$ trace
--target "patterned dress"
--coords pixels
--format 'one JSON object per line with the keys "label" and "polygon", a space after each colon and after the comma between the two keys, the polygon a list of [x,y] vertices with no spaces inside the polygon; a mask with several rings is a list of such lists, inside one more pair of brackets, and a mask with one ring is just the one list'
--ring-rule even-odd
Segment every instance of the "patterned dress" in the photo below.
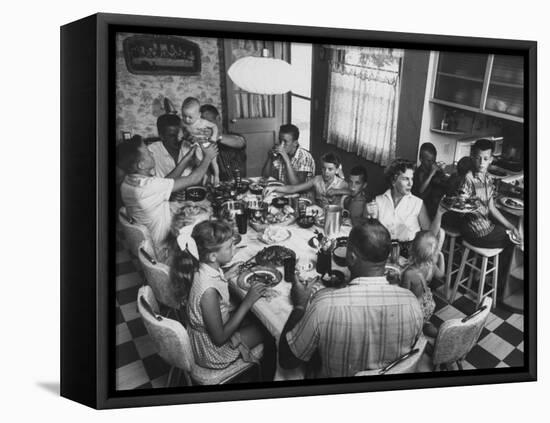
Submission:
{"label": "patterned dress", "polygon": [[189,297],[188,307],[189,325],[189,333],[196,363],[202,367],[217,369],[225,368],[239,358],[240,351],[235,342],[230,341],[219,347],[215,345],[207,332],[203,317],[200,303],[202,296],[207,289],[212,288],[218,292],[223,325],[229,320],[232,309],[229,296],[228,284],[221,270],[217,270],[206,264],[201,263],[199,269],[195,274]]}

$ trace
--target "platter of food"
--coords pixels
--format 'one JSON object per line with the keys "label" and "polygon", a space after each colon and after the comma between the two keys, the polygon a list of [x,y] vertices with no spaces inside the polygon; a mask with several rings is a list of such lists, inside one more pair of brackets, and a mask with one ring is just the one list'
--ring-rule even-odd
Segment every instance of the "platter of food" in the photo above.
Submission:
{"label": "platter of food", "polygon": [[268,226],[258,237],[258,239],[266,244],[275,244],[283,242],[287,240],[291,237],[291,233],[288,229],[278,226]]}
{"label": "platter of food", "polygon": [[501,204],[511,209],[518,210],[523,210],[524,208],[524,202],[521,200],[516,198],[508,197],[504,196],[506,197],[501,197],[500,200]]}
{"label": "platter of food", "polygon": [[478,197],[474,197],[466,198],[459,196],[447,196],[442,199],[441,205],[449,211],[457,213],[472,213],[478,210],[481,205],[481,201]]}
{"label": "platter of food", "polygon": [[288,226],[296,221],[296,216],[295,212],[293,208],[287,205],[280,209],[273,206],[269,206],[266,213],[261,215],[261,217],[257,218],[252,218],[250,221],[250,226],[258,232],[263,232],[269,225]]}
{"label": "platter of food", "polygon": [[267,265],[276,266],[283,266],[283,262],[285,258],[289,256],[295,258],[296,258],[296,253],[288,248],[281,246],[277,245],[273,245],[263,249],[257,253],[256,258],[257,264],[263,266]]}

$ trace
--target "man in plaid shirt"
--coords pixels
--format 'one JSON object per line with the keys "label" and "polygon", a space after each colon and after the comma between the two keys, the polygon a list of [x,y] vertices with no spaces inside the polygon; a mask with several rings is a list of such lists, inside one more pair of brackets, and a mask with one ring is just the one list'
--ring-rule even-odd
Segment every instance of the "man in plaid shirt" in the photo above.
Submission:
{"label": "man in plaid shirt", "polygon": [[275,145],[269,152],[261,174],[266,178],[272,176],[287,185],[295,185],[303,183],[312,178],[315,174],[315,163],[311,154],[299,145],[299,130],[295,125],[287,124],[280,127],[278,139],[279,143]]}
{"label": "man in plaid shirt", "polygon": [[325,288],[315,293],[311,303],[305,308],[308,298],[308,292],[300,282],[295,281],[291,290],[291,297],[294,308],[283,330],[279,343],[279,360],[282,368],[292,368],[311,361],[315,352],[320,360],[320,368],[315,371],[315,377],[342,377],[353,376],[360,371],[381,368],[410,351],[422,332],[423,316],[418,300],[410,291],[395,285],[390,285],[384,276],[385,266],[391,247],[390,233],[378,220],[369,220],[365,225],[353,227],[348,240],[347,261],[352,280],[343,288]]}

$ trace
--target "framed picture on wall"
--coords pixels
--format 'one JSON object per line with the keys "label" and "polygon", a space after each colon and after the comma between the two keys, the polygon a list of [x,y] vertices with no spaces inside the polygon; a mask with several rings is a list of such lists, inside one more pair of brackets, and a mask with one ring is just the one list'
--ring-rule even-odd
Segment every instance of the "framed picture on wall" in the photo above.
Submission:
{"label": "framed picture on wall", "polygon": [[62,168],[61,395],[95,408],[108,408],[527,381],[536,380],[536,42],[123,15],[97,14],[61,27]]}

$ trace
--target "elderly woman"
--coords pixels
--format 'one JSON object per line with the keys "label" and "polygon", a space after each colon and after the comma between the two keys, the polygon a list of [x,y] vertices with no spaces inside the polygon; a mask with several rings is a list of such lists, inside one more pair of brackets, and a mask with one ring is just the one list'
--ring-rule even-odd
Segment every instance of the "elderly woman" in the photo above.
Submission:
{"label": "elderly woman", "polygon": [[442,215],[446,211],[439,206],[432,222],[429,216],[426,207],[421,199],[413,195],[411,191],[413,185],[414,163],[400,159],[395,159],[386,170],[386,175],[390,188],[384,193],[376,197],[375,203],[366,207],[366,217],[378,217],[379,221],[389,230],[392,239],[402,242],[411,242],[419,230],[431,230],[435,235],[439,236]]}

